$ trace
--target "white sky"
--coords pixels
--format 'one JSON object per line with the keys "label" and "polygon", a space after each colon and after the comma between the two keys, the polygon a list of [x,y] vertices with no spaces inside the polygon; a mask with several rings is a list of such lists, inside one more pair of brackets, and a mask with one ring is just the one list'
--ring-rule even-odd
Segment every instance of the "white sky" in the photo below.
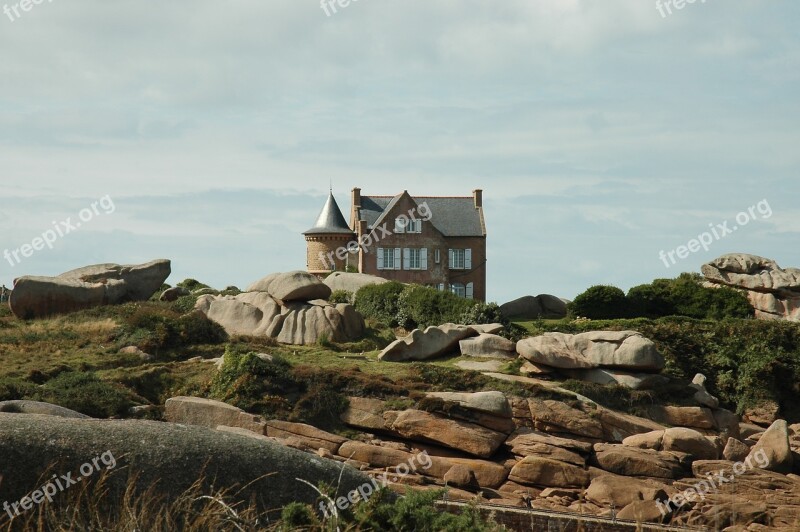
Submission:
{"label": "white sky", "polygon": [[[796,29],[800,4],[790,1],[709,0],[688,5],[663,18],[652,0],[359,0],[328,18],[316,0],[116,2],[54,0],[37,5],[14,21],[0,12],[0,251],[16,249],[104,195],[111,196],[116,207],[16,265],[0,258],[0,284],[24,274],[50,275],[95,262],[135,263],[161,257],[173,259],[172,283],[191,276],[216,286],[245,285],[269,272],[305,268],[303,231],[313,224],[331,179],[341,207],[349,209],[349,190],[357,185],[367,194],[469,195],[472,188],[484,188],[488,237],[488,298],[502,302],[526,294],[550,293],[571,298],[592,284],[611,283],[623,288],[688,271],[725,252],[749,252],[773,258],[785,266],[800,266],[799,104],[800,48]],[[773,212],[666,269],[659,256],[766,198]]]}

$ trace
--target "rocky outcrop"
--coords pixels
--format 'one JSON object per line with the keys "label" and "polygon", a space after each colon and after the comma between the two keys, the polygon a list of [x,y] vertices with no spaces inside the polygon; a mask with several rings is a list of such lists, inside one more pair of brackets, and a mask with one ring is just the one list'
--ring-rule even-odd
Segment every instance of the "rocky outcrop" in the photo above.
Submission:
{"label": "rocky outcrop", "polygon": [[504,317],[511,319],[535,319],[539,318],[552,319],[558,319],[566,317],[568,300],[545,294],[541,294],[537,296],[524,296],[512,301],[505,303],[500,306],[500,310]]}
{"label": "rocky outcrop", "polygon": [[360,289],[366,286],[388,283],[387,279],[371,275],[359,273],[339,272],[333,272],[325,278],[323,282],[333,291],[345,291],[354,294]]}
{"label": "rocky outcrop", "polygon": [[198,298],[195,308],[206,314],[209,319],[218,323],[231,335],[267,336],[286,344],[303,345],[316,343],[324,338],[337,342],[353,341],[361,337],[365,329],[364,319],[350,304],[331,304],[321,299],[298,301],[293,298],[330,294],[330,289],[311,275],[305,276],[292,272],[288,274],[274,274],[250,286],[260,289],[232,296],[216,296],[208,295]]}
{"label": "rocky outcrop", "polygon": [[161,259],[138,265],[99,264],[80,268],[66,272],[55,277],[25,276],[16,279],[9,301],[10,307],[15,316],[24,319],[41,318],[105,305],[147,300],[160,288],[171,272],[170,261]]}
{"label": "rocky outcrop", "polygon": [[748,458],[752,458],[754,463],[759,452],[765,457],[769,464],[761,469],[784,473],[788,473],[792,471],[793,461],[793,455],[789,440],[789,432],[786,420],[777,420],[763,433],[756,444],[751,450]]}
{"label": "rocky outcrop", "polygon": [[555,332],[546,333],[540,336],[524,339],[517,343],[517,352],[524,358],[532,362],[562,369],[611,368],[644,371],[660,371],[664,366],[665,360],[657,351],[654,343],[635,331],[594,331],[573,335]]}
{"label": "rocky outcrop", "polygon": [[649,449],[660,451],[671,451],[685,453],[697,459],[706,460],[716,460],[720,452],[714,443],[698,431],[683,427],[675,427],[667,429],[630,436],[622,441],[625,446]]}
{"label": "rocky outcrop", "polygon": [[406,336],[393,342],[380,353],[379,357],[380,361],[393,362],[420,360],[426,360],[447,354],[457,350],[459,344],[462,340],[482,334],[484,326],[469,326],[449,323],[437,327],[433,326],[429,327],[424,330],[416,329]]}
{"label": "rocky outcrop", "polygon": [[463,356],[491,358],[516,358],[516,343],[495,334],[480,334],[479,336],[462,340],[458,343],[460,351]]}
{"label": "rocky outcrop", "polygon": [[223,402],[203,398],[186,396],[180,396],[167,399],[165,405],[164,417],[167,422],[208,427],[213,429],[219,426],[240,427],[261,434],[265,433],[266,425],[263,419],[258,416],[247,413],[238,408]]}
{"label": "rocky outcrop", "polygon": [[0,413],[0,454],[3,458],[3,481],[0,485],[0,500],[17,501],[42,485],[42,472],[50,468],[54,471],[76,475],[82,465],[103,453],[102,471],[114,463],[114,468],[106,479],[103,491],[121,497],[106,504],[119,505],[130,476],[137,475],[135,485],[143,490],[154,487],[156,493],[168,499],[177,498],[200,478],[202,488],[210,495],[212,483],[215,490],[226,489],[232,503],[255,503],[258,511],[266,513],[296,501],[315,505],[319,493],[297,479],[303,479],[315,485],[322,483],[338,487],[343,494],[371,482],[370,478],[350,467],[269,441],[203,427],[153,421],[72,419],[53,416]]}
{"label": "rocky outcrop", "polygon": [[180,297],[186,296],[192,294],[189,290],[181,286],[175,286],[168,289],[161,293],[159,297],[159,301],[164,301],[171,302],[175,301]]}
{"label": "rocky outcrop", "polygon": [[744,290],[751,304],[755,309],[755,317],[763,319],[780,319],[792,321],[800,321],[800,269],[794,268],[781,269],[775,261],[754,255],[744,254],[726,254],[702,266],[701,271],[710,285],[722,285]]}
{"label": "rocky outcrop", "polygon": [[0,412],[9,413],[34,414],[54,416],[67,418],[88,419],[91,417],[75,411],[56,405],[48,403],[28,400],[9,400],[0,402]]}
{"label": "rocky outcrop", "polygon": [[607,444],[595,444],[592,464],[611,473],[627,476],[672,479],[680,478],[683,473],[680,457],[676,453],[655,451],[650,449],[643,449],[621,445]]}

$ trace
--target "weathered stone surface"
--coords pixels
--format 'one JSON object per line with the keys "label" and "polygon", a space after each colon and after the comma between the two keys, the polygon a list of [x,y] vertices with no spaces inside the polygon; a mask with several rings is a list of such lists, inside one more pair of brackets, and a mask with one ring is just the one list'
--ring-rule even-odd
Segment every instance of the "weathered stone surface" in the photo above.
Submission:
{"label": "weathered stone surface", "polygon": [[261,434],[265,432],[265,423],[261,417],[247,413],[238,408],[223,402],[198,397],[178,396],[166,400],[164,416],[165,420],[174,423],[202,426],[213,429],[221,425],[243,428]]}
{"label": "weathered stone surface", "polygon": [[663,385],[669,382],[669,378],[660,374],[648,373],[632,373],[600,368],[585,369],[562,370],[568,377],[573,379],[605,385],[611,384],[624,386],[631,389],[638,390],[653,389]]}
{"label": "weathered stone surface", "polygon": [[249,286],[246,292],[266,292],[274,298],[283,302],[298,301],[327,300],[331,294],[331,288],[316,277],[304,271],[292,271],[290,272],[271,274]]}
{"label": "weathered stone surface", "polygon": [[10,400],[0,402],[0,412],[10,413],[33,414],[55,416],[67,418],[89,419],[91,417],[75,411],[56,405],[48,403],[28,400]]}
{"label": "weathered stone surface", "polygon": [[474,474],[479,485],[485,488],[498,488],[506,482],[508,477],[509,469],[500,464],[486,460],[452,457],[434,456],[430,456],[431,466],[428,468],[419,468],[421,473],[443,479],[445,474],[454,466],[459,465],[469,468]]}
{"label": "weathered stone surface", "polygon": [[589,483],[589,477],[587,472],[581,467],[545,458],[530,456],[520,461],[510,472],[509,479],[519,483],[550,487],[586,487]]}
{"label": "weathered stone surface", "polygon": [[682,452],[691,455],[694,459],[709,460],[713,460],[719,458],[719,453],[717,447],[708,439],[699,432],[692,429],[682,427],[668,428],[664,432],[661,450],[666,451]]}
{"label": "weathered stone surface", "polygon": [[717,427],[723,437],[732,437],[738,439],[740,438],[740,420],[738,415],[726,409],[714,409],[712,413]]}
{"label": "weathered stone surface", "polygon": [[723,451],[723,456],[725,460],[735,462],[744,460],[750,454],[750,447],[734,438],[729,437]]}
{"label": "weathered stone surface", "polygon": [[387,413],[392,420],[391,429],[407,438],[438,443],[450,448],[460,450],[470,454],[484,458],[490,458],[506,438],[506,434],[474,424],[458,420],[444,418],[430,413],[417,410],[406,410],[395,415]]}
{"label": "weathered stone surface", "polygon": [[350,459],[369,464],[373,466],[382,468],[396,466],[402,463],[406,463],[412,458],[412,453],[378,445],[374,445],[356,441],[345,441],[339,448],[337,454],[346,459]]}
{"label": "weathered stone surface", "polygon": [[121,507],[121,497],[129,483],[129,475],[138,475],[135,485],[142,490],[155,486],[155,493],[173,501],[199,479],[206,493],[211,494],[211,483],[215,490],[226,489],[232,504],[249,504],[252,498],[258,511],[266,513],[296,501],[315,504],[319,494],[296,478],[302,478],[317,486],[321,482],[336,486],[345,493],[371,481],[368,477],[349,467],[274,443],[202,427],[152,421],[73,419],[50,416],[0,413],[0,455],[3,461],[3,481],[0,485],[0,500],[17,501],[42,485],[42,476],[46,471],[77,472],[81,465],[102,453],[109,452],[116,463],[104,486],[113,498],[104,504]]}
{"label": "weathered stone surface", "polygon": [[575,335],[553,332],[522,340],[517,343],[517,352],[524,358],[532,362],[563,369],[614,368],[644,371],[657,371],[662,369],[665,363],[663,358],[657,351],[654,344],[636,331],[593,331]]}
{"label": "weathered stone surface", "polygon": [[455,465],[445,474],[443,479],[448,486],[453,486],[466,489],[474,489],[478,487],[478,483],[474,471],[468,467],[463,465]]}
{"label": "weathered stone surface", "polygon": [[625,520],[630,520],[638,522],[647,522],[660,523],[665,521],[666,517],[655,501],[633,501],[618,512],[616,517]]}
{"label": "weathered stone surface", "polygon": [[509,447],[513,453],[522,456],[529,454],[541,444],[558,447],[572,452],[586,455],[592,452],[593,448],[591,443],[559,437],[526,428],[521,428],[516,431],[506,440],[505,445]]}
{"label": "weathered stone surface", "polygon": [[769,463],[764,469],[782,473],[789,473],[792,471],[793,459],[792,452],[789,443],[789,438],[787,422],[784,420],[777,420],[766,431],[751,450],[748,457],[755,463],[757,454],[761,452],[761,457],[765,454]]}
{"label": "weathered stone surface", "polygon": [[554,368],[540,364],[535,364],[529,361],[525,360],[522,365],[519,369],[519,373],[524,376],[548,375],[554,372],[556,370]]}
{"label": "weathered stone surface", "polygon": [[600,421],[581,410],[572,407],[560,401],[529,398],[528,403],[535,430],[562,435],[574,435],[602,441],[604,432]]}
{"label": "weathered stone surface", "polygon": [[104,305],[147,300],[160,288],[171,272],[170,261],[161,259],[138,265],[99,264],[80,268],[66,272],[55,277],[25,276],[16,279],[9,300],[9,306],[14,315],[23,319],[40,318]]}
{"label": "weathered stone surface", "polygon": [[326,449],[332,453],[337,455],[341,445],[348,441],[346,438],[330,433],[307,424],[290,422],[277,420],[268,420],[266,424],[265,432],[267,436],[273,437],[281,439],[294,438],[300,441],[301,443],[314,450],[322,448]]}
{"label": "weathered stone surface", "polygon": [[484,392],[428,392],[425,397],[435,397],[450,402],[455,402],[465,408],[494,415],[500,417],[511,419],[512,415],[512,411],[509,401],[503,393],[498,391],[488,391]]}
{"label": "weathered stone surface", "polygon": [[639,479],[611,474],[606,472],[593,478],[586,492],[587,499],[604,508],[622,508],[638,500],[651,501],[666,498],[665,485],[649,479]]}
{"label": "weathered stone surface", "polygon": [[351,426],[364,429],[381,431],[388,429],[385,425],[382,413],[383,413],[384,401],[377,399],[354,397],[348,397],[349,405],[347,409],[342,413],[340,417],[343,422]]}
{"label": "weathered stone surface", "polygon": [[397,362],[413,360],[425,360],[446,354],[455,351],[460,341],[478,334],[474,329],[469,326],[450,324],[446,324],[437,327],[431,326],[424,330],[416,329],[404,338],[396,340],[384,349],[379,356],[380,360],[388,362]]}
{"label": "weathered stone surface", "polygon": [[383,278],[371,275],[359,273],[341,272],[336,271],[326,277],[322,282],[333,291],[342,290],[354,294],[360,289],[367,286],[386,283],[388,280]]}
{"label": "weathered stone surface", "polygon": [[566,317],[568,300],[545,294],[541,294],[537,296],[524,296],[512,301],[505,303],[500,306],[500,310],[504,317],[511,319],[535,319],[539,318],[552,319],[558,319]]}
{"label": "weathered stone surface", "polygon": [[500,336],[492,334],[481,334],[477,337],[464,339],[459,342],[460,353],[464,356],[498,358],[516,358],[516,352],[515,350],[516,344],[509,340]]}
{"label": "weathered stone surface", "polygon": [[663,478],[671,479],[680,478],[683,472],[678,456],[669,452],[661,452],[648,449],[642,449],[620,445],[606,444],[594,444],[595,454],[594,459],[597,466],[606,471],[625,476]]}
{"label": "weathered stone surface", "polygon": [[182,286],[176,286],[170,288],[166,290],[159,296],[159,300],[164,301],[170,302],[175,301],[180,297],[190,295],[190,291]]}
{"label": "weathered stone surface", "polygon": [[694,376],[692,383],[688,386],[696,390],[694,398],[701,406],[705,406],[713,410],[719,407],[719,400],[708,392],[705,387],[706,378],[703,374],[699,373]]}
{"label": "weathered stone surface", "polygon": [[770,426],[773,422],[777,420],[779,415],[780,409],[779,405],[773,401],[764,401],[757,405],[746,408],[744,414],[744,419],[749,422],[758,425],[766,427]]}
{"label": "weathered stone surface", "polygon": [[201,296],[194,307],[208,316],[210,320],[220,323],[230,335],[268,336],[286,344],[305,345],[317,343],[322,338],[338,342],[355,340],[361,337],[365,328],[363,318],[348,304],[333,305],[321,300],[282,303],[264,291],[253,291],[231,296]]}
{"label": "weathered stone surface", "polygon": [[793,268],[781,269],[775,261],[754,255],[744,254],[728,254],[720,257],[702,266],[701,270],[707,281],[713,284],[728,286],[745,290],[757,318],[766,319],[780,319],[792,321],[800,321],[800,270]]}
{"label": "weathered stone surface", "polygon": [[716,423],[711,410],[703,407],[684,407],[655,405],[648,408],[648,412],[654,421],[663,423],[678,427],[686,427],[706,429],[716,428]]}
{"label": "weathered stone surface", "polygon": [[627,437],[633,435],[652,431],[665,429],[664,426],[649,419],[613,411],[604,407],[597,407],[594,413],[595,417],[600,421],[603,431],[603,440],[610,442],[621,442]]}
{"label": "weathered stone surface", "polygon": [[647,449],[661,450],[661,448],[664,436],[664,430],[658,430],[645,433],[633,435],[626,438],[622,441],[622,444],[629,447],[633,447]]}
{"label": "weathered stone surface", "polygon": [[[586,466],[586,459],[578,453],[559,447],[544,443],[537,443],[533,442],[524,445],[524,454],[519,455],[525,457],[532,456],[541,458],[545,458],[575,465],[582,467]],[[520,444],[515,447],[521,449]]]}

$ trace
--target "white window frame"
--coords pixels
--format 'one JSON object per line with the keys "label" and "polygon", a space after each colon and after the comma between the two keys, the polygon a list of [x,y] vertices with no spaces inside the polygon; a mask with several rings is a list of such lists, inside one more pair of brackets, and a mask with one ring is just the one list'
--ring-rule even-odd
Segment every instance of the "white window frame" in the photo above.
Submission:
{"label": "white window frame", "polygon": [[[394,233],[401,234],[406,232],[407,225],[404,221],[404,218],[399,217],[395,219],[395,224]],[[406,221],[408,221],[407,218]]]}
{"label": "white window frame", "polygon": [[377,270],[400,270],[402,262],[401,253],[401,248],[377,248],[376,258],[377,262]]}
{"label": "white window frame", "polygon": [[435,251],[434,256],[435,254],[435,263],[438,264],[440,263],[441,259],[440,249],[438,247]]}
{"label": "white window frame", "polygon": [[454,294],[465,299],[466,295],[466,286],[461,283],[450,283],[450,291]]}
{"label": "white window frame", "polygon": [[421,270],[423,271],[427,270],[427,260],[428,252],[427,248],[403,248],[403,270]]}

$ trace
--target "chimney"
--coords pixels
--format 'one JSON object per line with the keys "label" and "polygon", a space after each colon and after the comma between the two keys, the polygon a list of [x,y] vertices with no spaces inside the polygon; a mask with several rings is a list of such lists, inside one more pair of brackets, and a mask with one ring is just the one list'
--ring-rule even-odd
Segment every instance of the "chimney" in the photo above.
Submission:
{"label": "chimney", "polygon": [[482,206],[482,190],[480,189],[474,189],[473,192],[474,204],[475,208],[481,208]]}
{"label": "chimney", "polygon": [[357,208],[361,207],[361,189],[359,188],[353,188],[352,191],[352,206],[356,208]]}

